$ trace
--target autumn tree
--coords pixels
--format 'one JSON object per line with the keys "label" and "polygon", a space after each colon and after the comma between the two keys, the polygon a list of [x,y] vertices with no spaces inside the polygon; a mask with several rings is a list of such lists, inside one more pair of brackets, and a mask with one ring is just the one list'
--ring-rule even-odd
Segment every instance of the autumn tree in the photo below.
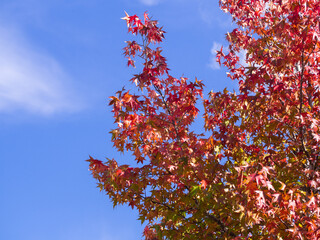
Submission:
{"label": "autumn tree", "polygon": [[[142,70],[130,80],[138,87],[135,94],[125,90],[119,91],[110,101],[117,126],[111,133],[115,148],[121,152],[127,151],[132,152],[135,166],[119,165],[112,158],[105,162],[90,158],[90,168],[100,187],[116,205],[124,203],[138,210],[140,221],[148,223],[143,234],[147,240],[156,239],[320,239],[320,146],[320,98],[320,42],[320,0],[221,0],[220,5],[223,11],[230,13],[238,27],[226,35],[230,46],[217,52],[217,61],[228,68],[228,76],[238,82],[239,89],[234,92],[210,92],[208,97],[203,96],[203,83],[196,79],[192,81],[182,77],[177,79],[171,75],[159,44],[163,41],[165,32],[146,13],[142,20],[137,15],[124,17],[130,32],[138,38],[134,41],[128,41],[124,52],[130,66],[135,66],[135,58],[141,59],[136,63],[142,62]],[[204,133],[197,133],[189,129],[197,118],[199,102],[204,105]],[[239,62],[239,51],[246,51],[245,66]]]}

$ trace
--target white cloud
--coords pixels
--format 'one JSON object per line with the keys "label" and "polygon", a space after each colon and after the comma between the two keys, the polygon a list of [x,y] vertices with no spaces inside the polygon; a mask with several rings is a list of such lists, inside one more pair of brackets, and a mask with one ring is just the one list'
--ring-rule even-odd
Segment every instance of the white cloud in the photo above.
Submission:
{"label": "white cloud", "polygon": [[245,50],[240,50],[239,55],[238,53],[239,58],[239,62],[242,66],[247,67],[248,65],[246,61],[246,57],[247,51]]}
{"label": "white cloud", "polygon": [[149,6],[156,5],[162,1],[163,0],[140,0],[140,2],[144,4]]}
{"label": "white cloud", "polygon": [[216,60],[216,51],[221,49],[222,45],[222,44],[217,42],[213,42],[213,45],[210,51],[211,53],[210,61],[209,66],[211,68],[215,70],[218,69],[220,69],[219,63]]}
{"label": "white cloud", "polygon": [[75,111],[81,107],[76,103],[76,98],[70,87],[67,86],[70,79],[56,60],[44,53],[40,53],[37,49],[26,42],[21,34],[14,30],[7,27],[0,26],[0,112],[13,112],[21,110],[34,113],[45,114],[52,114],[58,112],[66,112]]}
{"label": "white cloud", "polygon": [[207,24],[213,26],[218,26],[221,28],[225,29],[229,29],[236,26],[232,23],[232,19],[231,15],[224,14],[220,8],[219,5],[219,1],[205,0],[197,0],[198,4],[198,12],[202,20]]}
{"label": "white cloud", "polygon": [[210,24],[214,21],[215,17],[215,14],[213,14],[219,7],[215,1],[202,0],[198,0],[199,5],[198,9],[200,16],[204,22],[208,23],[206,24]]}
{"label": "white cloud", "polygon": [[[215,42],[214,40],[213,45],[210,51],[211,53],[209,65],[209,67],[215,70],[220,69],[220,65],[219,64],[216,60],[216,51],[221,50],[221,48],[223,45],[223,49],[227,49],[227,47],[218,42]],[[239,57],[239,61],[238,63],[243,66],[246,67],[248,66],[248,63],[246,61],[246,55],[247,51],[245,50],[239,50],[241,51],[237,54]],[[222,52],[226,53],[225,51]]]}

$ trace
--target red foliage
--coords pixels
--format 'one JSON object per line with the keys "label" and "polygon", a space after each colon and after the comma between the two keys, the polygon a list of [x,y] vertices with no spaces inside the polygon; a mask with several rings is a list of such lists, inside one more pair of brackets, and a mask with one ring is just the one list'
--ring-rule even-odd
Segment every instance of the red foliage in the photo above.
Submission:
{"label": "red foliage", "polygon": [[[112,97],[110,103],[118,127],[111,131],[113,144],[118,151],[131,151],[139,167],[131,168],[127,165],[119,166],[114,159],[103,163],[90,157],[90,168],[99,185],[116,205],[125,203],[138,210],[141,222],[148,221],[144,233],[146,239],[320,239],[320,166],[319,162],[320,78],[319,28],[320,4],[319,0],[220,0],[221,9],[231,14],[238,27],[226,36],[230,44],[227,52],[217,51],[217,61],[229,69],[229,77],[239,82],[239,92],[211,92],[208,99],[202,98],[203,84],[200,80],[191,81],[185,78],[175,78],[169,74],[167,63],[158,45],[164,38],[164,31],[145,13],[143,21],[135,15],[125,17],[130,33],[142,36],[142,42],[128,41],[124,51],[130,65],[134,66],[133,59],[137,56],[143,60],[143,71],[131,79],[140,91],[138,95],[122,90]],[[200,101],[204,104],[204,130],[211,134],[199,134],[190,130],[190,126],[195,120],[199,111],[195,104]],[[246,66],[240,65],[238,55],[241,50],[246,51]]]}

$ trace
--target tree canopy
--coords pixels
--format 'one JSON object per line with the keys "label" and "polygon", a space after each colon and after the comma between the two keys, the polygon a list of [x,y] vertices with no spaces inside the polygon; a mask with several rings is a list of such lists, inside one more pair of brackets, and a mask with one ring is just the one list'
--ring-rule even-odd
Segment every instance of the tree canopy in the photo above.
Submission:
{"label": "tree canopy", "polygon": [[[146,240],[165,239],[320,239],[320,146],[320,108],[320,42],[320,0],[220,0],[220,6],[223,11],[230,13],[237,26],[232,32],[225,34],[229,44],[228,48],[217,51],[217,61],[228,68],[228,76],[238,83],[239,89],[235,91],[210,92],[208,96],[203,95],[204,85],[199,79],[176,78],[171,75],[160,45],[164,38],[165,31],[146,13],[142,18],[126,14],[125,19],[130,33],[137,36],[137,40],[127,42],[124,53],[128,60],[128,66],[135,66],[137,57],[142,70],[131,79],[137,89],[137,94],[122,88],[110,101],[117,127],[111,131],[113,145],[119,152],[131,151],[137,166],[119,165],[115,159],[109,159],[105,162],[89,157],[90,169],[101,190],[105,191],[115,205],[126,204],[138,210],[140,220],[147,223],[143,235]],[[202,102],[204,109],[204,129],[199,133],[191,130],[190,125],[199,119],[198,105]],[[245,65],[239,61],[239,51],[246,51]]]}

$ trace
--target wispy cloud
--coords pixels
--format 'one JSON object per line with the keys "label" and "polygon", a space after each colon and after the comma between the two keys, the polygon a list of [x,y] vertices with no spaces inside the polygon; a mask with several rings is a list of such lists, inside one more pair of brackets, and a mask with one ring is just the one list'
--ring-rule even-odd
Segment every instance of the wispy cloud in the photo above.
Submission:
{"label": "wispy cloud", "polygon": [[248,63],[246,61],[246,57],[247,51],[245,50],[240,50],[240,52],[238,54],[239,58],[239,62],[242,66],[247,67],[248,65]]}
{"label": "wispy cloud", "polygon": [[217,5],[213,2],[215,1],[210,1],[210,2],[206,0],[198,0],[199,5],[198,9],[201,19],[208,24],[211,24],[213,21],[215,17],[215,14],[212,13],[215,11],[217,11],[217,6],[214,5]]}
{"label": "wispy cloud", "polygon": [[221,49],[222,45],[221,43],[217,42],[216,43],[214,40],[213,45],[210,51],[211,54],[210,59],[209,67],[215,70],[218,69],[220,69],[220,65],[219,64],[216,60],[216,51]]}
{"label": "wispy cloud", "polygon": [[68,112],[77,110],[81,107],[77,104],[76,95],[72,93],[71,86],[67,87],[70,79],[56,60],[47,54],[41,53],[37,49],[27,42],[21,34],[15,30],[7,27],[0,26],[0,112],[14,112],[19,110],[42,114],[52,114],[58,112]]}
{"label": "wispy cloud", "polygon": [[140,2],[148,6],[151,6],[159,4],[161,1],[164,1],[162,0],[140,0]]}
{"label": "wispy cloud", "polygon": [[225,29],[229,29],[235,26],[232,22],[232,17],[223,13],[219,6],[219,2],[218,1],[206,0],[197,0],[198,4],[198,12],[201,18],[206,24],[211,25],[219,26],[221,28]]}
{"label": "wispy cloud", "polygon": [[[223,49],[227,49],[227,47],[222,45],[221,43],[217,42],[214,41],[212,47],[210,51],[211,55],[210,58],[209,67],[215,70],[220,69],[220,65],[219,64],[216,60],[216,51],[221,50],[221,47],[223,47]],[[248,65],[246,62],[246,53],[248,53],[244,50],[239,50],[241,51],[237,54],[239,58],[239,64],[245,67],[249,66]]]}

